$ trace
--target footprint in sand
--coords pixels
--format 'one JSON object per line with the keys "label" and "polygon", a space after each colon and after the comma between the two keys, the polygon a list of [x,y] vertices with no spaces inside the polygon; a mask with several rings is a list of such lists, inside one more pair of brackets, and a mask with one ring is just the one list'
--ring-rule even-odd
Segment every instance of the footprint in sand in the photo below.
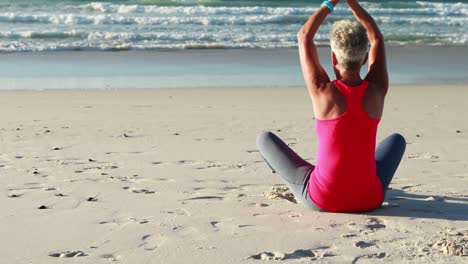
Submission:
{"label": "footprint in sand", "polygon": [[295,212],[291,213],[289,211],[286,215],[288,216],[286,217],[293,218],[299,218],[303,216],[303,214],[299,213],[293,213]]}
{"label": "footprint in sand", "polygon": [[115,180],[123,182],[135,182],[137,181],[139,177],[138,175],[126,176],[121,176],[115,175],[117,176],[109,176],[108,179]]}
{"label": "footprint in sand", "polygon": [[135,224],[140,224],[140,225],[149,223],[151,221],[150,220],[144,217],[129,217],[131,218],[125,217],[122,217],[118,218],[112,219],[100,221],[99,220],[98,224],[103,225],[119,225],[117,226],[125,225],[130,223]]}
{"label": "footprint in sand", "polygon": [[190,165],[199,163],[201,163],[193,160],[180,160],[176,162],[175,163],[175,164],[180,165]]}
{"label": "footprint in sand", "polygon": [[219,223],[218,221],[211,221],[209,222],[212,227],[216,228]]}
{"label": "footprint in sand", "polygon": [[98,200],[98,196],[91,196],[93,197],[88,197],[86,200],[86,201],[91,202],[97,202]]}
{"label": "footprint in sand", "polygon": [[205,166],[200,166],[196,167],[197,170],[214,169],[218,168],[221,169],[240,169],[245,167],[248,165],[239,163],[237,164],[228,164],[220,162],[215,162],[207,161]]}
{"label": "footprint in sand", "polygon": [[358,234],[349,233],[347,234],[342,234],[341,237],[346,238],[356,237],[357,235]]}
{"label": "footprint in sand", "polygon": [[285,260],[285,255],[284,253],[276,252],[261,252],[261,253],[254,255],[250,256],[249,259],[264,260]]}
{"label": "footprint in sand", "polygon": [[101,165],[103,166],[98,166],[86,167],[81,170],[86,171],[97,172],[104,171],[117,169],[120,167],[116,165]]}
{"label": "footprint in sand", "polygon": [[155,235],[147,234],[149,235],[144,235],[141,239],[141,243],[138,247],[148,251],[152,251],[156,250],[159,246],[161,241],[161,239],[156,237]]}
{"label": "footprint in sand", "polygon": [[386,253],[382,252],[380,253],[368,254],[359,256],[355,258],[352,262],[352,264],[356,264],[360,259],[382,259],[386,257],[387,255]]}
{"label": "footprint in sand", "polygon": [[145,189],[131,189],[132,194],[133,193],[142,194],[153,194],[156,192],[151,190]]}
{"label": "footprint in sand", "polygon": [[311,250],[306,250],[300,249],[291,253],[273,252],[263,252],[251,256],[247,259],[266,260],[282,260],[280,261],[289,260],[298,260],[306,258],[314,259],[317,255]]}
{"label": "footprint in sand", "polygon": [[49,255],[50,257],[63,258],[68,258],[81,257],[88,256],[87,254],[82,251],[65,251],[63,252],[58,252],[50,253]]}
{"label": "footprint in sand", "polygon": [[453,228],[450,228],[446,230],[445,229],[445,233],[440,232],[444,236],[432,239],[428,245],[430,247],[440,253],[443,253],[449,256],[457,256],[468,257],[468,230],[458,231]]}
{"label": "footprint in sand", "polygon": [[386,228],[386,226],[383,222],[383,221],[377,218],[369,218],[366,223],[367,223],[365,227],[370,230],[375,231]]}
{"label": "footprint in sand", "polygon": [[373,246],[377,245],[376,244],[376,243],[372,241],[368,242],[363,241],[359,241],[354,244],[355,247],[363,249],[363,248],[367,248]]}
{"label": "footprint in sand", "polygon": [[225,197],[217,196],[198,196],[200,197],[196,197],[185,199],[186,201],[189,200],[223,200],[224,198]]}
{"label": "footprint in sand", "polygon": [[240,169],[245,167],[248,165],[241,163],[233,164],[223,163],[225,162],[209,161],[205,161],[185,160],[181,160],[174,163],[177,165],[186,165],[195,166],[195,169],[199,170],[212,169],[227,169],[225,170]]}
{"label": "footprint in sand", "polygon": [[297,203],[297,202],[293,195],[286,186],[273,186],[270,191],[263,192],[263,196],[264,196],[269,199],[276,200],[286,200],[293,203]]}
{"label": "footprint in sand", "polygon": [[112,262],[117,262],[120,257],[120,256],[112,254],[102,254],[100,257],[108,260]]}
{"label": "footprint in sand", "polygon": [[413,154],[408,154],[408,159],[420,159],[435,160],[439,159],[439,156],[437,154],[433,153],[411,153]]}

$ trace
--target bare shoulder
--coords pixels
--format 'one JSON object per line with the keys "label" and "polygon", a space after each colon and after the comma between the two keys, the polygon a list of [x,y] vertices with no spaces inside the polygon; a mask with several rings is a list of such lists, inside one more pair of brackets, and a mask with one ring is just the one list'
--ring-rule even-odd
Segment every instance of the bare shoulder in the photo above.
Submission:
{"label": "bare shoulder", "polygon": [[325,82],[323,83],[315,89],[313,91],[311,94],[312,97],[327,97],[332,95],[337,89],[334,84],[333,82]]}
{"label": "bare shoulder", "polygon": [[337,117],[341,115],[345,112],[347,107],[345,98],[341,93],[336,87],[333,82],[329,82],[325,84],[320,88],[316,90],[313,95],[311,94],[314,111],[316,118],[323,120],[332,119]]}

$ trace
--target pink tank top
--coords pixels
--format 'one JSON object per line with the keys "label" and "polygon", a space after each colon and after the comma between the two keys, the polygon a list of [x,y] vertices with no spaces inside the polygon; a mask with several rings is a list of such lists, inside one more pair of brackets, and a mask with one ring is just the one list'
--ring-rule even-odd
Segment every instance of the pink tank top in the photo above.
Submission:
{"label": "pink tank top", "polygon": [[347,103],[347,111],[337,118],[329,120],[316,120],[316,129],[318,141],[317,164],[310,177],[308,192],[311,199],[321,209],[331,212],[358,212],[367,211],[377,208],[383,200],[383,189],[376,173],[375,151],[377,127],[380,121],[371,118],[364,110],[362,104],[363,96],[368,86],[368,82],[364,81],[359,86],[351,87],[339,80],[335,80],[334,84],[343,95]]}

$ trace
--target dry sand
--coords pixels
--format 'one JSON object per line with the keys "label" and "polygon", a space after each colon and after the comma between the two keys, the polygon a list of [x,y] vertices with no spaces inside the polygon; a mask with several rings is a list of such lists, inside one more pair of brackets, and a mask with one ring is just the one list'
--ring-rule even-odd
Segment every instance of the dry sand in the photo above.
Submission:
{"label": "dry sand", "polygon": [[1,263],[317,263],[463,263],[467,262],[468,216],[468,86],[441,86],[432,87],[400,86],[392,88],[387,101],[385,115],[380,127],[378,140],[394,132],[401,132],[408,140],[407,153],[391,185],[384,208],[365,214],[336,214],[308,211],[284,195],[280,179],[270,171],[256,150],[255,139],[258,132],[268,130],[275,132],[302,156],[314,163],[316,145],[312,108],[305,89],[203,89],[88,91],[0,91],[0,181],[2,192],[0,199]]}

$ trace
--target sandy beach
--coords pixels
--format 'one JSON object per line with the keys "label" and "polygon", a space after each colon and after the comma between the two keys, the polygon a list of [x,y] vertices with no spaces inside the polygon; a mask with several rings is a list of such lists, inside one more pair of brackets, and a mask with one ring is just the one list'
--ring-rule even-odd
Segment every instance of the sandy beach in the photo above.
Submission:
{"label": "sandy beach", "polygon": [[[341,2],[318,28],[302,27],[314,12],[323,18],[322,1],[254,0],[79,0],[0,0],[0,264],[109,263],[134,264],[287,264],[302,263],[359,264],[371,263],[420,264],[468,264],[468,35],[468,0],[430,1],[359,0],[380,27],[382,39],[369,18],[365,23],[373,44],[385,39],[386,67],[391,86],[377,137],[378,141],[393,133],[401,133],[407,140],[406,152],[381,208],[371,212],[348,214],[311,211],[297,203],[278,175],[272,172],[257,151],[256,138],[261,131],[272,131],[309,162],[315,164],[317,144],[312,103],[305,88],[298,52],[298,30],[315,41],[319,62],[332,79],[336,76],[331,62],[330,31],[335,21],[355,18],[357,4]],[[362,78],[367,74],[368,64],[361,68]],[[356,78],[359,73],[344,65]]]}
{"label": "sandy beach", "polygon": [[383,208],[366,214],[336,214],[310,211],[289,200],[278,175],[273,175],[256,150],[255,137],[262,130],[272,130],[301,155],[313,163],[316,147],[312,107],[305,88],[201,89],[1,91],[0,96],[0,183],[3,194],[0,198],[1,263],[304,263],[465,263],[468,252],[468,136],[467,109],[468,87],[463,85],[391,86],[378,140],[394,132],[402,133],[408,140],[407,152],[392,183]]}

